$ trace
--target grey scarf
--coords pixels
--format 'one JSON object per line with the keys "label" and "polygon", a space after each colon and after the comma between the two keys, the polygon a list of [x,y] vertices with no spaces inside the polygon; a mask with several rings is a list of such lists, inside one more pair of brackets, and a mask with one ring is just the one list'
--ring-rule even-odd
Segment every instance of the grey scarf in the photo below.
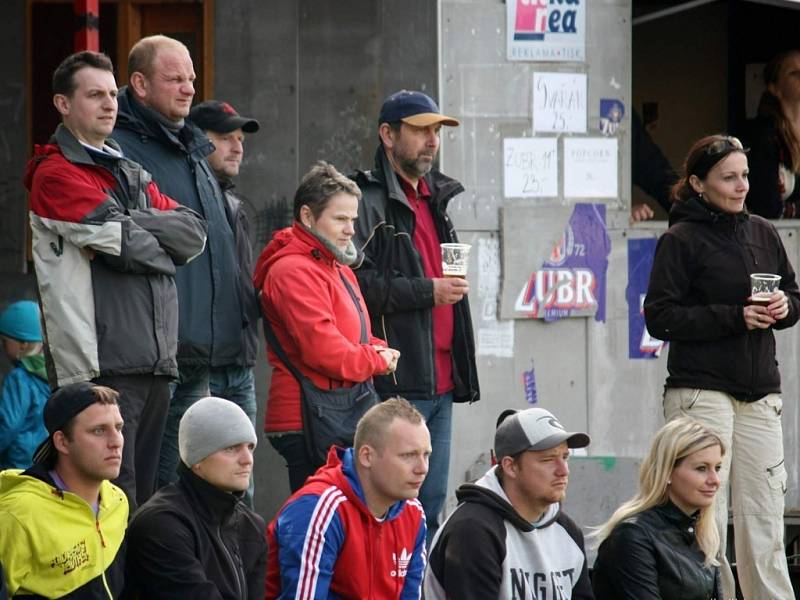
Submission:
{"label": "grey scarf", "polygon": [[348,266],[352,265],[357,260],[357,250],[352,240],[348,240],[348,245],[346,249],[342,250],[322,235],[316,230],[298,221],[302,227],[322,243],[325,248],[331,252],[336,260],[341,264]]}

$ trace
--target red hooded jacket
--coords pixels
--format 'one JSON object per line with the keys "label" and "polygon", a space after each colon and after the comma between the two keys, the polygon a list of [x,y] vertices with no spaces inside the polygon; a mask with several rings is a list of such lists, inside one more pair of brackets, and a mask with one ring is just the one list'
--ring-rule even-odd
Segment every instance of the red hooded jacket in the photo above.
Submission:
{"label": "red hooded jacket", "polygon": [[[254,274],[254,284],[261,293],[262,310],[292,364],[322,389],[333,389],[365,381],[385,371],[386,363],[371,344],[386,345],[383,341],[371,336],[369,344],[360,344],[360,321],[358,311],[340,276],[340,272],[346,277],[361,304],[368,332],[370,328],[369,317],[354,274],[350,268],[337,262],[330,251],[300,224],[296,223],[292,227],[276,232],[259,257]],[[265,419],[265,432],[302,431],[299,383],[270,348],[268,352],[268,360],[273,369]]]}

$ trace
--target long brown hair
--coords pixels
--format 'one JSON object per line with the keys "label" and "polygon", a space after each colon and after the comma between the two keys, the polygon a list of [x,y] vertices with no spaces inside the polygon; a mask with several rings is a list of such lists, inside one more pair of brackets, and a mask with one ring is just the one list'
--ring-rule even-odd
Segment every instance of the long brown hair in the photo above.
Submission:
{"label": "long brown hair", "polygon": [[[796,135],[791,123],[784,113],[779,99],[767,89],[763,92],[759,102],[757,116],[769,118],[774,122],[780,141],[789,154],[783,158],[786,165],[794,172],[800,172],[800,141]],[[765,86],[777,84],[783,68],[784,63],[789,57],[800,54],[800,50],[793,49],[781,53],[772,58],[765,67],[763,75]]]}

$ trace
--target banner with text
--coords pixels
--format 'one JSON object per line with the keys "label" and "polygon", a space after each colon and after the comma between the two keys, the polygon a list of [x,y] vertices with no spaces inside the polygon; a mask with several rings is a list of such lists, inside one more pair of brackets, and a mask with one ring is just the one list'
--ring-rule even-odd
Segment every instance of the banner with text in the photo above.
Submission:
{"label": "banner with text", "polygon": [[581,62],[585,61],[586,0],[506,0],[507,12],[507,59],[515,61],[544,61]]}
{"label": "banner with text", "polygon": [[594,316],[597,321],[605,322],[606,280],[610,242],[606,227],[606,205],[581,203],[574,205],[572,214],[562,236],[540,268],[533,273],[523,285],[516,299],[514,310],[519,319],[522,312],[526,318],[538,318],[550,321],[571,317]]}

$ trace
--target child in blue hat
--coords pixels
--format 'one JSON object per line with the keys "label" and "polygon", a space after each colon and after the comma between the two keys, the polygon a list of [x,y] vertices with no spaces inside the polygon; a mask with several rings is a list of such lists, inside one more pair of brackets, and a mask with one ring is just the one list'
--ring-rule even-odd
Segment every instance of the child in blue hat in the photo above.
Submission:
{"label": "child in blue hat", "polygon": [[37,447],[48,435],[43,422],[43,407],[50,394],[43,352],[40,312],[37,303],[30,301],[19,301],[8,306],[0,315],[0,340],[5,354],[15,367],[4,379],[0,396],[0,470],[10,468],[28,468],[32,463],[32,455]]}

